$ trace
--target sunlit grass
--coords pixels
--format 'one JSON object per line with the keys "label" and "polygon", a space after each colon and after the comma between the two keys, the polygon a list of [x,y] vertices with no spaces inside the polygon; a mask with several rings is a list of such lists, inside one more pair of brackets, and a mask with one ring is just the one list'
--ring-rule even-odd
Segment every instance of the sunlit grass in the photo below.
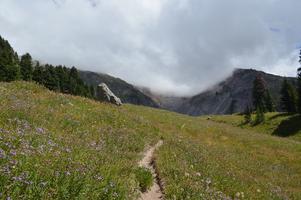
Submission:
{"label": "sunlit grass", "polygon": [[[165,142],[155,153],[156,168],[163,183],[166,199],[223,199],[227,197],[241,199],[301,199],[301,146],[297,138],[298,133],[287,138],[272,136],[272,128],[269,124],[261,125],[257,127],[246,126],[242,129],[239,125],[243,116],[222,116],[212,117],[210,121],[205,117],[195,118],[165,111],[138,106],[126,105],[119,107],[97,102],[87,99],[54,93],[34,84],[22,82],[0,84],[0,198],[25,199],[136,199],[139,194],[142,180],[148,182],[143,175],[141,180],[137,172],[138,162],[141,158],[146,147],[157,143],[161,138]],[[271,120],[279,120],[278,124],[273,124],[273,130],[286,119],[284,115]]]}

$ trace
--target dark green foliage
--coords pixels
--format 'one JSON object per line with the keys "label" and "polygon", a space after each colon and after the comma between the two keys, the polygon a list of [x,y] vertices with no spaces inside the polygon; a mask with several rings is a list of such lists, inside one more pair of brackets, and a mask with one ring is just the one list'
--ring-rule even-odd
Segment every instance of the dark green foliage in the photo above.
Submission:
{"label": "dark green foliage", "polygon": [[135,172],[136,178],[139,184],[140,188],[142,192],[146,192],[152,185],[153,184],[153,180],[152,173],[148,169],[141,167],[140,167],[135,170]]}
{"label": "dark green foliage", "polygon": [[263,77],[258,75],[254,81],[253,84],[253,104],[254,108],[258,108],[262,111],[265,112],[266,108],[265,98],[267,89]]}
{"label": "dark green foliage", "polygon": [[265,105],[266,111],[270,112],[274,112],[275,110],[275,106],[272,98],[269,91],[267,89],[265,96],[265,100],[264,98],[265,102]]}
{"label": "dark green foliage", "polygon": [[274,112],[275,110],[275,106],[273,100],[264,80],[262,76],[257,76],[253,84],[253,105],[255,109],[259,108],[262,112]]}
{"label": "dark green foliage", "polygon": [[89,87],[87,87],[79,76],[78,70],[74,67],[72,67],[69,73],[69,78],[70,90],[71,94],[77,95],[81,96],[90,97],[90,94]]}
{"label": "dark green foliage", "polygon": [[57,76],[56,72],[55,67],[54,67],[51,65],[46,64],[45,67],[43,75],[43,79],[45,87],[46,87],[51,90],[58,91],[59,91],[59,78]]}
{"label": "dark green foliage", "polygon": [[273,100],[262,76],[260,75],[258,75],[254,81],[253,86],[253,105],[256,110],[256,115],[255,122],[253,123],[258,124],[264,122],[265,118],[264,113],[267,112],[273,112],[275,109],[274,105]]}
{"label": "dark green foliage", "polygon": [[252,121],[252,111],[249,106],[248,106],[245,111],[244,114],[244,123],[247,124],[251,123]]}
{"label": "dark green foliage", "polygon": [[40,84],[44,84],[43,75],[44,71],[44,67],[40,66],[39,62],[37,62],[34,68],[33,75],[32,79],[34,79],[32,80]]}
{"label": "dark green foliage", "polygon": [[31,55],[28,53],[24,54],[21,58],[20,65],[21,78],[26,81],[31,81],[32,79],[33,74],[32,59]]}
{"label": "dark green foliage", "polygon": [[59,90],[63,93],[70,93],[69,76],[69,69],[64,66],[65,67],[61,66],[56,66],[58,67],[55,67],[56,74],[59,82]]}
{"label": "dark green foliage", "polygon": [[4,40],[0,35],[0,81],[13,81],[19,79],[20,74],[19,61],[17,53],[15,53],[13,49],[8,42],[9,41]]}
{"label": "dark green foliage", "polygon": [[21,58],[21,60],[19,63],[18,55],[14,51],[10,44],[0,36],[0,81],[13,81],[21,78],[26,81],[30,81],[32,80],[47,87],[48,89],[68,94],[83,96],[91,98],[95,97],[94,96],[94,89],[84,84],[84,83],[79,76],[77,69],[74,66],[70,69],[64,66],[57,66],[57,67],[47,64],[42,67],[38,61],[33,68],[32,56],[28,53],[24,54]]}
{"label": "dark green foliage", "polygon": [[297,110],[297,106],[296,108],[297,102],[296,104],[297,100],[296,92],[292,85],[286,80],[284,80],[282,85],[281,94],[281,106],[283,110],[289,113],[295,113]]}
{"label": "dark green foliage", "polygon": [[265,117],[264,112],[260,107],[257,107],[256,111],[256,115],[254,123],[254,125],[257,125],[264,122],[265,121]]}
{"label": "dark green foliage", "polygon": [[46,87],[51,90],[58,91],[63,93],[87,97],[92,98],[89,86],[85,85],[78,75],[78,71],[74,66],[70,69],[64,66],[57,66],[55,67],[51,65],[47,64],[44,67],[38,66],[35,68],[34,73],[34,80],[42,84]]}
{"label": "dark green foliage", "polygon": [[96,94],[95,96],[95,89],[93,85],[90,85],[89,89],[91,97],[94,98],[95,98]]}

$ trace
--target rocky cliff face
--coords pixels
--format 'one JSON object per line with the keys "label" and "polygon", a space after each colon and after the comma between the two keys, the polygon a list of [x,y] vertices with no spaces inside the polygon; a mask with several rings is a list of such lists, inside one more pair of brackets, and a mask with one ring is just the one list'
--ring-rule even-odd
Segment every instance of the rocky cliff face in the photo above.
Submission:
{"label": "rocky cliff face", "polygon": [[[255,78],[258,74],[261,74],[265,80],[267,85],[274,100],[277,108],[279,110],[280,93],[281,87],[284,77],[274,75],[250,69],[238,69],[233,72],[232,76],[221,82],[212,88],[206,91],[194,96],[190,98],[184,99],[182,103],[176,107],[172,107],[172,110],[178,112],[195,116],[201,115],[216,114],[224,114],[239,113],[244,111],[247,106],[252,106],[252,94],[253,82]],[[167,101],[167,105],[162,105],[167,109],[171,107]],[[288,78],[291,82],[295,82],[295,78]]]}
{"label": "rocky cliff face", "polygon": [[156,102],[146,95],[140,91],[132,85],[118,78],[113,77],[105,74],[97,73],[86,71],[80,71],[79,73],[81,78],[85,83],[89,85],[93,85],[96,88],[99,84],[104,83],[108,86],[113,93],[120,98],[123,103],[128,103],[137,105],[141,105],[158,108],[159,106]]}

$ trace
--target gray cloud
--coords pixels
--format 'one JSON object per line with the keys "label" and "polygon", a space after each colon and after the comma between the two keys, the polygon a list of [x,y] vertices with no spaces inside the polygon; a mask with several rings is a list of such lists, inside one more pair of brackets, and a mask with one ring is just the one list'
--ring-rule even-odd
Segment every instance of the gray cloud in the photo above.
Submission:
{"label": "gray cloud", "polygon": [[122,78],[136,85],[146,86],[163,93],[174,93],[180,95],[187,95],[199,92],[228,75],[235,68],[239,67],[256,68],[284,75],[294,75],[298,66],[296,48],[301,43],[301,29],[299,25],[301,1],[297,0],[230,0],[226,1],[210,0],[74,0],[30,0],[26,1],[12,0],[1,0],[0,24],[2,36],[8,39],[19,53],[29,52],[38,60],[55,64],[74,65],[82,69],[108,73]]}

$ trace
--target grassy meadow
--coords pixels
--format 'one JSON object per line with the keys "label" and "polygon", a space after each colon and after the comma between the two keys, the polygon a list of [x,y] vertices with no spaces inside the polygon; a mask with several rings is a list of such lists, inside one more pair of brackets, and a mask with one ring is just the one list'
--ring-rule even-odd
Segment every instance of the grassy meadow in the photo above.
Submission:
{"label": "grassy meadow", "polygon": [[[163,139],[164,144],[155,152],[157,171],[164,185],[165,199],[301,199],[301,144],[298,126],[293,125],[291,129],[282,128],[284,121],[299,116],[287,116],[273,113],[265,124],[254,127],[247,125],[241,125],[242,116],[214,116],[209,120],[205,117],[190,117],[166,111],[139,106],[127,105],[119,107],[82,98],[51,92],[44,88],[33,83],[15,82],[13,83],[0,83],[0,199],[138,199],[141,188],[141,180],[146,179],[137,167],[145,149]],[[291,131],[283,137],[275,136],[276,128]]]}

